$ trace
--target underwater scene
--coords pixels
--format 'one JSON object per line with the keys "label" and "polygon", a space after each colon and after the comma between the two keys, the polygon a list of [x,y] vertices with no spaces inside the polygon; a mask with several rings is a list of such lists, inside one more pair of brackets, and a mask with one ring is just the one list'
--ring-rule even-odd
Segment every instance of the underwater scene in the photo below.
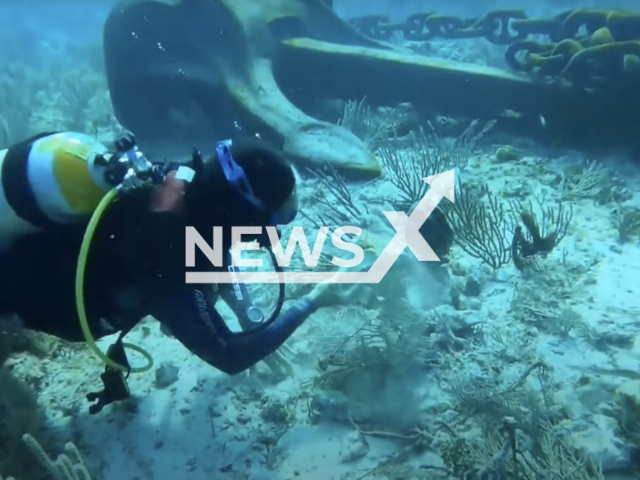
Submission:
{"label": "underwater scene", "polygon": [[362,0],[113,0],[101,2],[6,2],[0,8],[6,23],[0,35],[0,450],[0,480],[640,480],[640,11],[636,2],[605,0],[492,1]]}

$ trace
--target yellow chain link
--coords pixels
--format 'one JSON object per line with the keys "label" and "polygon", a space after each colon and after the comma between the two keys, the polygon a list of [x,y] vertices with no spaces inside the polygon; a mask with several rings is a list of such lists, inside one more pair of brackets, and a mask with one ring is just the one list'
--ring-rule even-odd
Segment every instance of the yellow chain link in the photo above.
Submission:
{"label": "yellow chain link", "polygon": [[[482,17],[465,19],[454,16],[438,15],[434,13],[417,13],[410,16],[403,22],[391,23],[386,16],[366,16],[350,20],[351,25],[365,35],[383,41],[389,41],[399,31],[405,39],[411,41],[426,41],[438,38],[445,39],[460,39],[483,38],[494,44],[508,46],[505,53],[506,63],[514,70],[544,77],[553,77],[587,86],[593,86],[628,75],[640,75],[640,12],[582,8],[567,11],[548,19],[528,18],[523,10],[493,10]],[[546,37],[546,41],[530,39],[534,35]]]}

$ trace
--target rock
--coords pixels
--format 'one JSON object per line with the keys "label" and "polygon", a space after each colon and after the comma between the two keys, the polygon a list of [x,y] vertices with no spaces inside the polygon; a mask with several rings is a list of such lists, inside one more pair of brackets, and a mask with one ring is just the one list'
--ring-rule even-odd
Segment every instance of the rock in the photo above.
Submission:
{"label": "rock", "polygon": [[449,291],[451,292],[450,304],[453,308],[457,310],[461,310],[461,294],[459,290],[455,288],[453,288]]}
{"label": "rock", "polygon": [[347,435],[343,440],[342,446],[340,454],[341,460],[344,463],[359,459],[365,457],[369,451],[369,446],[363,435],[359,431],[354,431]]}
{"label": "rock", "polygon": [[240,425],[244,425],[248,424],[251,420],[252,419],[248,416],[242,413],[240,414],[238,414],[236,420]]}
{"label": "rock", "polygon": [[[595,377],[583,377],[581,386],[568,385],[554,394],[554,402],[562,406],[566,416],[571,419],[576,419],[581,418],[590,413],[598,410],[612,400],[613,396],[614,386],[609,383],[604,379]],[[605,414],[605,410],[598,412]]]}
{"label": "rock", "polygon": [[593,459],[601,464],[604,471],[623,470],[629,468],[631,455],[629,449],[620,437],[620,431],[618,423],[615,419],[599,414],[597,414],[588,419],[583,419],[573,422],[572,429],[572,437],[575,447],[590,455]]}
{"label": "rock", "polygon": [[289,423],[294,414],[292,410],[287,405],[285,402],[279,399],[272,399],[265,397],[260,413],[261,418],[268,422],[281,425]]}
{"label": "rock", "polygon": [[457,311],[466,311],[470,309],[470,300],[464,295],[459,295],[457,300],[457,304],[455,306]]}
{"label": "rock", "polygon": [[473,298],[468,300],[468,306],[469,310],[478,311],[480,311],[482,307],[482,301],[477,298]]}
{"label": "rock", "polygon": [[481,285],[479,279],[475,276],[471,276],[466,279],[464,294],[469,297],[476,297],[480,295],[481,291]]}
{"label": "rock", "polygon": [[622,415],[621,422],[625,428],[634,429],[634,430],[640,427],[640,380],[631,380],[619,386],[615,391],[614,401],[622,408]]}
{"label": "rock", "polygon": [[[441,208],[437,207],[427,219],[420,228],[419,232],[431,247],[436,255],[440,258],[441,261],[446,259],[453,244],[454,234],[453,230],[448,221]],[[411,209],[415,208],[415,204]]]}
{"label": "rock", "polygon": [[155,386],[160,389],[165,388],[177,381],[178,377],[179,368],[171,364],[167,363],[164,363],[156,369],[155,374]]}
{"label": "rock", "polygon": [[348,399],[343,393],[335,391],[320,391],[314,395],[311,401],[311,407],[313,414],[321,419],[338,422],[343,422],[348,420],[350,416],[349,411]]}

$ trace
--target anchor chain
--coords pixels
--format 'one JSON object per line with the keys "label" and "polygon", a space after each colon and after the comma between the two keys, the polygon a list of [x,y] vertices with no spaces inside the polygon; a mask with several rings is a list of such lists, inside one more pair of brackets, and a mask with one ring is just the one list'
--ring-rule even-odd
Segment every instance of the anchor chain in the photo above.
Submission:
{"label": "anchor chain", "polygon": [[[568,10],[551,18],[529,18],[523,10],[494,10],[481,17],[464,19],[456,16],[439,15],[435,13],[417,13],[409,16],[403,22],[391,23],[388,17],[377,15],[355,18],[348,21],[353,27],[364,35],[380,41],[390,41],[394,35],[401,34],[405,40],[422,42],[437,39],[461,39],[484,38],[492,44],[507,46],[504,59],[510,68],[536,76],[560,78],[583,85],[597,85],[612,79],[631,74],[640,75],[640,12],[581,8]],[[531,38],[533,36],[543,37],[543,41]]]}

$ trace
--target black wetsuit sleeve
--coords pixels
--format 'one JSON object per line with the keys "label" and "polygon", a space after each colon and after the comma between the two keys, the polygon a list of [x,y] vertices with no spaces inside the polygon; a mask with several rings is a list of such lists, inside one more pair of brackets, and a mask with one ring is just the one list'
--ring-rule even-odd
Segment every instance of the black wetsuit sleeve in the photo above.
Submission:
{"label": "black wetsuit sleeve", "polygon": [[152,302],[151,315],[169,328],[174,336],[188,349],[204,361],[227,374],[237,374],[251,367],[277,350],[309,316],[315,309],[311,301],[304,299],[284,312],[272,323],[246,332],[231,332],[219,314],[201,291],[188,285],[177,287],[172,294]]}
{"label": "black wetsuit sleeve", "polygon": [[240,291],[240,298],[238,297],[233,284],[218,284],[218,292],[221,298],[231,309],[237,317],[239,325],[244,332],[255,328],[256,324],[251,320],[248,313],[250,308],[254,306],[247,289],[245,283],[238,283],[238,287]]}

